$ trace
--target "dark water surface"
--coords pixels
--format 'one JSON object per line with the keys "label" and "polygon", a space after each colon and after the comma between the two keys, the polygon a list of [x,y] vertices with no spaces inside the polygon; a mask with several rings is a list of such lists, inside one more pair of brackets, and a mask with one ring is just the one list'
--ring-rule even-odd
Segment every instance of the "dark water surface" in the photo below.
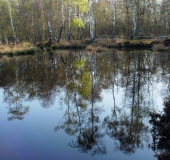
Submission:
{"label": "dark water surface", "polygon": [[[128,52],[118,51],[111,51],[104,53],[90,53],[83,51],[70,51],[62,53],[55,52],[52,58],[46,53],[37,54],[33,56],[5,57],[0,57],[0,159],[5,160],[65,160],[76,159],[87,160],[91,159],[96,160],[153,160],[160,159],[161,156],[167,156],[169,153],[169,143],[160,143],[163,136],[165,141],[170,141],[170,137],[162,135],[161,128],[157,124],[170,113],[163,110],[165,103],[169,97],[170,71],[170,53],[159,53],[148,51],[132,51]],[[165,122],[161,124],[164,128],[166,133],[170,133],[169,124]]]}

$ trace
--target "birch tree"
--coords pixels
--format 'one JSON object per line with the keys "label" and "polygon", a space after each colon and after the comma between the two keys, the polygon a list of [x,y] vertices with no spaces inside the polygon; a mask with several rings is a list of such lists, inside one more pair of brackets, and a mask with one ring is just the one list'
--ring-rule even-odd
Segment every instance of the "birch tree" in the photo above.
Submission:
{"label": "birch tree", "polygon": [[135,11],[135,4],[134,0],[130,1],[132,2],[132,18],[133,26],[132,33],[130,39],[134,39],[134,38],[136,31],[136,24]]}
{"label": "birch tree", "polygon": [[89,25],[90,39],[92,42],[94,39],[94,17],[92,8],[93,6],[93,0],[88,0],[88,19]]}
{"label": "birch tree", "polygon": [[12,13],[11,9],[10,0],[8,0],[8,5],[10,18],[11,24],[13,35],[14,38],[17,43],[20,43],[19,40],[16,35],[14,26],[13,22]]}
{"label": "birch tree", "polygon": [[61,35],[63,30],[65,26],[65,19],[64,8],[64,4],[63,0],[61,0],[61,9],[62,19],[62,23],[59,33],[57,40],[56,38],[57,43],[61,42],[60,41]]}
{"label": "birch tree", "polygon": [[71,15],[71,11],[72,7],[71,9],[72,0],[69,0],[68,3],[68,23],[67,36],[67,40],[70,41],[70,37],[71,33],[70,32],[70,27]]}
{"label": "birch tree", "polygon": [[112,34],[112,38],[115,36],[116,32],[116,0],[111,0],[110,4],[111,3],[112,12],[113,16],[112,21],[113,27]]}
{"label": "birch tree", "polygon": [[111,35],[114,38],[116,34],[122,37],[127,36],[132,39],[133,39],[135,35],[153,36],[157,36],[159,34],[164,34],[168,35],[170,28],[170,22],[169,18],[170,14],[169,4],[170,4],[169,0],[162,0],[160,3],[156,0],[57,0],[0,0],[0,38],[2,43],[6,43],[10,42],[11,36],[18,43],[21,41],[27,41],[35,43],[37,41],[41,42],[45,40],[49,41],[53,40],[52,34],[56,35],[55,36],[55,40],[59,42],[62,36],[68,40],[70,40],[71,36],[75,39],[82,39],[82,37],[86,38],[90,37],[89,40],[94,40],[94,37],[107,36]]}
{"label": "birch tree", "polygon": [[48,25],[49,35],[49,41],[48,42],[51,46],[52,42],[52,38],[53,40],[52,34],[52,30],[50,21],[48,21]]}
{"label": "birch tree", "polygon": [[78,35],[75,37],[78,38],[82,39],[82,28],[86,28],[85,27],[83,19],[83,15],[85,17],[88,11],[88,0],[83,0],[79,1],[75,0],[72,0],[72,6],[73,6],[75,10],[74,17],[72,21],[72,26],[73,28],[77,28],[78,30]]}
{"label": "birch tree", "polygon": [[0,16],[0,43],[6,42],[7,45],[8,43],[8,36],[7,34],[9,30],[9,28],[12,28],[10,27],[9,26],[9,22],[7,20],[9,17],[8,10],[8,6],[6,2],[1,0],[0,1],[0,11],[1,9]]}
{"label": "birch tree", "polygon": [[53,38],[52,33],[52,29],[51,25],[50,18],[52,15],[52,0],[49,0],[49,4],[48,13],[48,27],[49,35],[49,39],[48,44],[50,44],[51,46]]}
{"label": "birch tree", "polygon": [[44,42],[45,38],[45,32],[44,34],[45,27],[44,23],[45,19],[44,14],[45,14],[44,1],[45,0],[35,0],[35,1],[40,9],[41,10],[41,14],[42,26],[42,39]]}

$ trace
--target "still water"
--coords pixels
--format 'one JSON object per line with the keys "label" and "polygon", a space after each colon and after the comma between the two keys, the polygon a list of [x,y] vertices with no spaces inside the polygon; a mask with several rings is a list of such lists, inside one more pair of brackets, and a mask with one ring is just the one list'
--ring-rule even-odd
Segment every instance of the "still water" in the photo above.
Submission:
{"label": "still water", "polygon": [[[148,51],[130,51],[128,52],[111,50],[105,53],[91,53],[84,51],[65,51],[61,53],[59,51],[50,56],[46,53],[40,53],[33,56],[5,57],[0,57],[0,159],[5,160],[65,160],[76,159],[87,160],[91,159],[96,160],[112,159],[117,160],[156,160],[169,154],[169,143],[161,145],[161,139],[163,136],[166,141],[170,141],[170,137],[161,134],[156,122],[160,121],[162,115],[166,115],[165,103],[169,97],[170,71],[170,53],[160,53]],[[169,125],[164,122],[163,127]],[[170,129],[164,130],[168,134]]]}

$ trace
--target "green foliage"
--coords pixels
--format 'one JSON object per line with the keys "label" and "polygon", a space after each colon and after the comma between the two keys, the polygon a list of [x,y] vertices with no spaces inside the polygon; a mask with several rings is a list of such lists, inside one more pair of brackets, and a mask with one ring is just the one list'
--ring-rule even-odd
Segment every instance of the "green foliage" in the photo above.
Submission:
{"label": "green foliage", "polygon": [[74,85],[72,81],[70,81],[68,85],[68,87],[69,91],[73,92],[74,90]]}
{"label": "green foliage", "polygon": [[88,9],[88,0],[72,0],[72,2],[73,6],[78,7],[80,12],[85,13],[87,13]]}
{"label": "green foliage", "polygon": [[90,72],[84,72],[82,73],[82,77],[83,78],[79,79],[78,91],[81,96],[85,99],[89,99],[91,95],[91,83],[90,76]]}
{"label": "green foliage", "polygon": [[86,70],[88,68],[85,68],[86,61],[85,57],[84,59],[74,61],[74,63],[73,63],[76,68],[80,71],[79,74],[80,74],[78,79],[77,82],[77,88],[78,92],[81,96],[82,98],[87,100],[88,99],[90,98],[91,94],[91,81],[90,72]]}
{"label": "green foliage", "polygon": [[[70,0],[63,0],[64,8],[64,13],[61,12],[61,1],[37,0],[36,1],[30,0],[9,0],[12,15],[13,23],[15,30],[16,35],[21,42],[26,41],[32,42],[36,39],[38,42],[42,42],[48,39],[48,26],[46,20],[51,21],[51,26],[53,30],[53,36],[57,37],[56,32],[58,34],[60,31],[61,23],[63,19],[62,14],[64,14],[65,22],[65,26],[68,26],[68,9]],[[71,18],[72,25],[71,32],[72,38],[78,39],[81,38],[88,38],[89,30],[88,26],[89,22],[87,19],[88,8],[91,4],[95,25],[94,31],[96,37],[105,37],[103,36],[111,37],[113,21],[113,13],[110,1],[100,0],[102,1],[92,1],[95,3],[90,4],[88,0],[71,0],[71,9],[72,7]],[[168,35],[169,27],[170,21],[168,18],[170,14],[169,0],[158,4],[156,0],[149,0],[146,4],[139,0],[135,2],[136,11],[136,15],[137,31],[136,36],[140,36],[140,34],[142,38],[144,34],[147,38],[147,36],[156,37],[160,34]],[[130,36],[132,27],[130,1],[128,3],[124,0],[120,1],[115,1],[116,9],[116,36],[128,37]],[[10,20],[9,9],[9,5],[7,0],[0,0],[0,38],[4,44],[7,37],[9,42],[13,41],[12,34],[12,29]],[[79,31],[76,27],[84,28],[83,30],[79,29]],[[125,3],[129,6],[126,9],[126,5],[121,5]],[[60,38],[64,38],[63,33]],[[141,16],[141,10],[143,14]],[[143,43],[145,44],[150,42]]]}
{"label": "green foliage", "polygon": [[75,20],[74,18],[71,24],[71,26],[75,28],[76,27],[84,28],[85,27],[83,22],[80,18],[76,18]]}
{"label": "green foliage", "polygon": [[0,35],[3,40],[5,39],[6,34],[11,32],[9,17],[8,5],[6,1],[0,0]]}
{"label": "green foliage", "polygon": [[77,60],[72,63],[74,64],[76,68],[80,69],[84,67],[86,62],[86,59],[81,59],[83,60]]}

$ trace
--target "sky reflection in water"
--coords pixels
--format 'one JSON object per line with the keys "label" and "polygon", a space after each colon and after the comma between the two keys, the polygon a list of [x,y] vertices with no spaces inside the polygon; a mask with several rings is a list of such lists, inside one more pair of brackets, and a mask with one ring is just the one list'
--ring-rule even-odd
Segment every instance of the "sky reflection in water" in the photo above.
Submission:
{"label": "sky reflection in water", "polygon": [[160,151],[163,151],[158,148],[153,150],[153,144],[152,137],[150,133],[152,126],[149,122],[151,118],[149,113],[158,113],[163,110],[163,101],[168,97],[169,75],[169,53],[154,53],[145,51],[137,52],[115,52],[111,51],[107,53],[88,53],[84,51],[78,52],[70,52],[67,54],[54,53],[54,63],[47,54],[37,54],[31,57],[0,58],[0,79],[0,123],[0,158],[4,160],[10,159],[14,160],[55,159],[103,159],[130,159],[158,159],[153,156]]}

